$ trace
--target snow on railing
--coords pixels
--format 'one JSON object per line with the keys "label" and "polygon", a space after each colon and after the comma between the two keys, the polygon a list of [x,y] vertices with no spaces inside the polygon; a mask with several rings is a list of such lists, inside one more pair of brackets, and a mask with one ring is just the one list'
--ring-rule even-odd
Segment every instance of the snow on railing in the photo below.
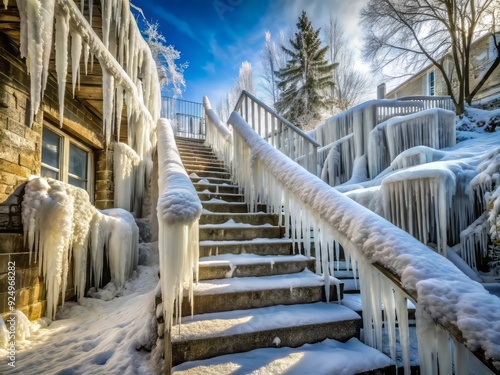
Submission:
{"label": "snow on railing", "polygon": [[[472,281],[445,258],[430,250],[420,242],[392,224],[338,192],[285,157],[256,134],[238,113],[233,112],[228,122],[233,126],[233,171],[237,179],[245,188],[245,193],[252,207],[258,202],[267,204],[270,210],[280,214],[284,209],[286,233],[291,233],[295,242],[308,237],[310,229],[314,232],[318,272],[323,273],[328,287],[330,271],[334,271],[331,265],[338,257],[335,250],[340,242],[348,260],[353,259],[358,263],[363,305],[364,336],[367,343],[381,349],[383,329],[388,329],[391,357],[395,357],[396,330],[395,323],[397,317],[406,375],[410,373],[406,296],[410,297],[416,305],[420,363],[423,373],[436,374],[439,368],[440,373],[450,373],[452,364],[460,374],[467,374],[477,356],[493,372],[500,370],[500,347],[497,342],[500,329],[500,319],[496,313],[500,308],[500,299],[490,294],[479,284]],[[488,373],[489,369],[483,368],[480,373]]]}
{"label": "snow on railing", "polygon": [[205,143],[212,147],[217,156],[225,162],[227,166],[231,166],[231,154],[232,150],[231,146],[232,140],[232,135],[229,129],[218,117],[212,109],[209,99],[205,96],[203,100],[203,104],[205,113],[206,134]]}
{"label": "snow on railing", "polygon": [[455,129],[455,113],[447,110],[439,109],[430,109],[405,116],[401,116],[393,117],[376,126],[370,133],[368,137],[368,163],[369,175],[372,179],[390,165],[391,161],[404,151],[417,146],[427,146],[436,149],[454,146],[456,142]]}
{"label": "snow on railing", "polygon": [[75,290],[80,303],[84,297],[88,262],[92,263],[93,283],[97,288],[101,286],[105,248],[111,273],[111,280],[119,291],[123,288],[125,282],[137,267],[138,255],[139,230],[131,213],[121,209],[99,210],[91,205],[88,193],[84,190],[56,180],[36,177],[27,183],[22,204],[22,216],[25,242],[30,251],[30,261],[38,262],[38,274],[44,277],[47,290],[47,316],[54,320],[60,295],[65,296],[69,266],[73,258]]}
{"label": "snow on railing", "polygon": [[[193,302],[193,279],[198,273],[199,244],[198,237],[199,220],[202,210],[201,202],[195,189],[184,168],[176,146],[172,127],[167,119],[159,119],[157,124],[158,140],[158,160],[159,164],[158,173],[159,195],[157,209],[158,226],[159,230],[158,241],[160,264],[160,279],[165,327],[165,351],[167,349],[175,306],[177,320],[180,321],[180,311],[184,290],[184,284],[189,285],[189,302]],[[170,354],[166,354],[165,358],[171,358]],[[165,369],[169,366],[166,362]]]}
{"label": "snow on railing", "polygon": [[450,96],[408,96],[406,97],[397,98],[397,100],[402,101],[418,101],[424,103],[424,109],[440,108],[452,111],[455,111],[455,106]]}
{"label": "snow on railing", "polygon": [[234,111],[239,112],[242,117],[250,124],[256,133],[291,159],[298,162],[305,168],[312,173],[316,175],[320,173],[317,162],[317,150],[321,145],[310,136],[278,114],[271,108],[251,94],[243,90],[235,107]]}

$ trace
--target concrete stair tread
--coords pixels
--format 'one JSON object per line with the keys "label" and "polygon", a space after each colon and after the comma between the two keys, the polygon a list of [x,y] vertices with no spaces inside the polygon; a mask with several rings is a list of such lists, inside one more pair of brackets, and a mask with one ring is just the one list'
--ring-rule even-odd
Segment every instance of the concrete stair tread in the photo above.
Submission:
{"label": "concrete stair tread", "polygon": [[199,259],[199,267],[208,267],[224,265],[235,266],[257,264],[271,264],[289,262],[303,262],[315,259],[313,258],[309,259],[303,255],[267,255],[245,254],[224,254],[213,256],[203,257]]}
{"label": "concrete stair tread", "polygon": [[359,320],[360,316],[352,310],[344,306],[332,303],[318,302],[318,303],[294,305],[282,305],[244,310],[235,310],[217,313],[202,314],[183,318],[180,329],[172,329],[172,342],[219,336],[227,336],[252,332],[263,331],[280,328],[349,320]]}
{"label": "concrete stair tread", "polygon": [[307,269],[315,271],[315,259],[309,259],[302,255],[268,255],[246,254],[224,254],[215,256],[201,257],[199,261],[199,280],[220,279],[236,277],[249,277],[279,275],[299,273]]}
{"label": "concrete stair tread", "polygon": [[317,343],[304,345],[297,348],[286,347],[257,349],[242,353],[229,354],[199,361],[187,362],[173,368],[173,374],[180,375],[218,375],[241,374],[311,374],[320,375],[343,374],[383,374],[385,369],[390,371],[394,366],[394,362],[384,354],[362,343],[356,338],[352,338],[344,343],[330,338]]}
{"label": "concrete stair tread", "polygon": [[205,224],[199,225],[200,230],[201,229],[228,229],[235,228],[233,229],[252,228],[279,228],[279,226],[275,226],[271,224],[268,223],[255,225],[253,224],[235,222],[235,221],[231,219],[227,221],[228,222],[217,224]]}
{"label": "concrete stair tread", "polygon": [[293,290],[294,288],[323,286],[324,282],[322,277],[306,269],[303,272],[291,274],[267,276],[255,277],[232,278],[201,281],[193,286],[193,291],[194,295],[207,295],[224,294],[254,291],[285,289]]}
{"label": "concrete stair tread", "polygon": [[261,212],[255,213],[232,213],[210,212],[205,212],[200,219],[200,224],[217,224],[224,223],[232,219],[236,223],[246,223],[255,224],[259,223],[263,224],[267,223],[275,225],[279,224],[278,223],[278,216],[270,213],[265,213]]}
{"label": "concrete stair tread", "polygon": [[233,188],[238,189],[238,186],[233,184],[225,184],[227,183],[220,184],[216,184],[208,182],[203,182],[197,181],[199,182],[195,182],[192,184],[196,187],[202,188],[200,187],[206,187],[207,189],[212,187],[221,186]]}
{"label": "concrete stair tread", "polygon": [[212,199],[219,199],[223,201],[230,202],[243,202],[244,200],[244,195],[242,194],[224,193],[212,192],[206,189],[206,190],[197,192],[199,197],[201,201],[209,201]]}
{"label": "concrete stair tread", "polygon": [[251,240],[210,240],[200,241],[199,246],[218,246],[223,247],[221,246],[242,245],[246,245],[269,244],[269,245],[276,244],[291,244],[293,243],[291,239],[281,238],[255,238]]}

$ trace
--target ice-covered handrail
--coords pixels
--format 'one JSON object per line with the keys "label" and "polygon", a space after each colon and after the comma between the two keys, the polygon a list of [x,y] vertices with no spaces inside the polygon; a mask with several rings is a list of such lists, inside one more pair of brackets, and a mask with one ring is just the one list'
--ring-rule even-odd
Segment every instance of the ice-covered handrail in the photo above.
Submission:
{"label": "ice-covered handrail", "polygon": [[217,156],[225,162],[227,166],[231,166],[231,152],[232,134],[228,127],[221,121],[212,108],[209,99],[205,96],[203,100],[203,104],[205,113],[206,133],[205,143],[212,147]]}
{"label": "ice-covered handrail", "polygon": [[[202,209],[201,202],[194,187],[183,166],[175,143],[174,134],[170,122],[165,119],[159,119],[157,124],[158,142],[158,153],[159,195],[157,208],[158,226],[158,240],[160,264],[160,279],[166,336],[164,340],[169,340],[175,301],[177,310],[177,319],[180,319],[180,309],[183,298],[184,284],[190,285],[189,294],[189,302],[193,302],[193,271],[197,275],[199,253],[198,224]],[[167,354],[164,358],[171,358]]]}
{"label": "ice-covered handrail", "polygon": [[[472,281],[444,257],[430,250],[422,243],[384,219],[338,192],[285,157],[256,134],[238,113],[233,112],[228,123],[233,126],[234,150],[233,170],[238,180],[252,192],[244,191],[252,206],[257,199],[279,213],[284,206],[285,213],[285,223],[292,234],[300,236],[313,228],[319,267],[326,276],[331,270],[332,257],[330,252],[334,243],[340,243],[346,252],[346,256],[351,256],[358,262],[364,310],[363,316],[365,327],[374,326],[374,335],[368,329],[364,337],[371,345],[382,347],[382,308],[373,310],[374,304],[383,301],[387,318],[394,323],[394,315],[387,306],[394,306],[400,321],[401,341],[409,342],[402,323],[407,315],[405,299],[398,290],[398,283],[403,289],[405,294],[412,296],[417,303],[417,331],[431,330],[433,340],[442,340],[447,343],[450,336],[456,351],[455,368],[467,370],[467,351],[463,349],[462,343],[494,372],[500,370],[500,347],[499,343],[500,319],[496,313],[500,308],[500,299],[488,293],[480,283]],[[431,373],[439,361],[440,372],[452,365],[450,344],[436,346],[425,341],[430,335],[419,334],[421,366]],[[374,263],[397,279],[397,284],[387,284],[387,280],[375,273]],[[389,332],[390,341],[394,342],[394,329]],[[408,346],[402,356],[409,360]],[[409,371],[409,361],[406,361],[406,370]],[[438,360],[436,352],[441,351]]]}
{"label": "ice-covered handrail", "polygon": [[293,160],[301,159],[301,165],[313,174],[318,175],[319,171],[317,163],[317,149],[322,146],[312,137],[284,118],[256,97],[244,90],[243,90],[235,106],[234,111],[239,113],[252,127],[261,136],[268,142],[287,156]]}

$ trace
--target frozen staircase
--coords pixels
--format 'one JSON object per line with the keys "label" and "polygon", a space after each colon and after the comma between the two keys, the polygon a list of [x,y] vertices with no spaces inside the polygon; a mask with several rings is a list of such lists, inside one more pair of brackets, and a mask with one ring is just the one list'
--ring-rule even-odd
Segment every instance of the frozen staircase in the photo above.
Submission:
{"label": "frozen staircase", "polygon": [[[349,352],[351,346],[361,347],[372,355],[359,356],[354,372],[342,373],[391,373],[391,360],[375,350],[367,347],[356,339],[360,337],[361,319],[357,313],[345,306],[327,301],[338,301],[337,289],[333,286],[327,299],[322,277],[314,274],[315,260],[294,254],[292,242],[284,237],[284,228],[278,226],[278,216],[266,213],[266,206],[258,207],[257,213],[250,213],[238,186],[234,185],[228,170],[201,141],[177,138],[176,143],[185,168],[195,186],[203,205],[199,231],[200,247],[199,282],[194,288],[193,318],[191,320],[191,307],[186,296],[182,306],[182,326],[172,329],[172,352],[174,371],[181,373],[235,373],[226,364],[236,360],[245,362],[245,355],[254,358],[253,352],[259,352],[258,356],[272,355],[285,361],[291,355],[302,355],[329,347],[328,357],[335,358],[334,353]],[[221,365],[211,370],[207,366],[215,361]],[[276,371],[269,367],[265,373]],[[346,270],[346,278],[353,275]],[[336,373],[335,366],[328,373]]]}

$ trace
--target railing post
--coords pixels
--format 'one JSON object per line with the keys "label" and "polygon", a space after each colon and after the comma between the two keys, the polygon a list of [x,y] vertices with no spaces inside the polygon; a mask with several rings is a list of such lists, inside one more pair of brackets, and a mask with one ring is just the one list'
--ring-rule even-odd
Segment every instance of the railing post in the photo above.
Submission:
{"label": "railing post", "polygon": [[167,326],[166,322],[165,324],[164,339],[164,375],[171,375],[172,373],[172,369],[173,365],[172,360],[172,353],[171,332],[171,326]]}

